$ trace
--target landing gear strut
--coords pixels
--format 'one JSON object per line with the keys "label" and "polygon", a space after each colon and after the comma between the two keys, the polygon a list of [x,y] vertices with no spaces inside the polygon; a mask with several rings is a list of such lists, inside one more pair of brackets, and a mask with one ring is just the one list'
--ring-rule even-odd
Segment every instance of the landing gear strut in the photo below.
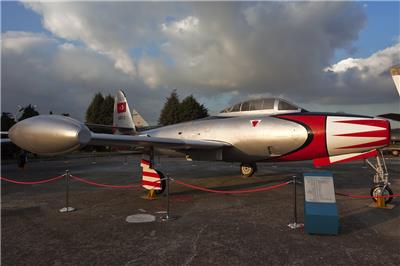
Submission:
{"label": "landing gear strut", "polygon": [[250,177],[251,176],[257,171],[257,167],[256,163],[242,163],[240,167],[241,174],[246,177]]}
{"label": "landing gear strut", "polygon": [[[378,196],[382,196],[393,195],[393,193],[389,186],[390,184],[388,181],[388,173],[386,165],[385,160],[381,151],[378,151],[378,155],[376,157],[376,162],[375,164],[371,163],[368,159],[365,160],[368,165],[375,171],[374,180],[373,179],[374,184],[370,191],[370,195],[373,197]],[[385,198],[385,202],[386,204],[391,202],[393,198],[389,197],[390,198]],[[377,197],[372,199],[376,202],[377,201]]]}

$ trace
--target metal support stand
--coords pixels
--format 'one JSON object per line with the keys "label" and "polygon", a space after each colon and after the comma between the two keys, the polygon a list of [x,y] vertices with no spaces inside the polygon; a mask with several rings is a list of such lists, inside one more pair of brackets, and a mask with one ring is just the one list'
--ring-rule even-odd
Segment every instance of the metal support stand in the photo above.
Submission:
{"label": "metal support stand", "polygon": [[162,221],[170,221],[175,220],[178,218],[175,216],[171,216],[170,213],[170,202],[169,198],[170,194],[169,187],[171,185],[169,185],[171,178],[170,179],[169,175],[166,175],[167,179],[166,177],[167,183],[166,182],[167,198],[167,208],[166,215],[165,215],[162,217],[161,218]]}
{"label": "metal support stand", "polygon": [[149,153],[150,163],[150,168],[154,169],[154,148],[151,148]]}
{"label": "metal support stand", "polygon": [[58,211],[62,213],[67,212],[71,212],[77,210],[74,208],[69,206],[69,184],[70,174],[68,170],[67,169],[65,174],[66,182],[66,202],[65,207],[62,208]]}
{"label": "metal support stand", "polygon": [[142,196],[143,199],[148,200],[156,200],[157,198],[157,197],[156,193],[154,189],[151,189],[147,192],[149,193],[145,196]]}
{"label": "metal support stand", "polygon": [[294,188],[294,222],[287,225],[292,229],[303,228],[304,226],[304,224],[302,223],[297,223],[297,182],[296,175],[293,176],[293,181],[292,181]]}

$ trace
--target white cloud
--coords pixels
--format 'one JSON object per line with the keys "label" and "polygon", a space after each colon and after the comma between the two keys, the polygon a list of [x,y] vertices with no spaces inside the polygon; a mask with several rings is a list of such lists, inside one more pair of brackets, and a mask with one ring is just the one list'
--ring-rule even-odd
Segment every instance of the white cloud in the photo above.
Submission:
{"label": "white cloud", "polygon": [[13,100],[4,105],[11,108],[11,102],[20,101],[14,92],[25,95],[40,106],[71,106],[80,118],[94,92],[114,93],[117,88],[123,88],[144,115],[152,114],[154,121],[165,97],[175,87],[182,96],[194,94],[203,99],[212,99],[209,107],[214,110],[222,109],[223,105],[255,95],[271,95],[287,97],[296,102],[349,103],[393,102],[393,86],[390,79],[383,74],[390,61],[400,63],[395,53],[398,46],[384,50],[366,59],[349,59],[328,67],[336,49],[346,49],[351,48],[366,20],[362,4],[351,2],[267,2],[257,3],[251,2],[147,3],[135,2],[29,2],[24,5],[41,15],[44,28],[53,36],[22,32],[2,33],[3,55],[2,81],[3,95]]}
{"label": "white cloud", "polygon": [[199,28],[199,19],[193,16],[189,16],[179,21],[176,21],[172,23],[162,23],[161,27],[162,31],[170,35],[173,35],[179,38],[182,37],[186,36],[189,34],[198,32]]}
{"label": "white cloud", "polygon": [[[354,3],[280,3],[276,2],[256,3],[115,3],[72,2],[74,3],[27,3],[26,5],[42,15],[44,27],[57,36],[70,41],[80,41],[89,49],[107,56],[114,61],[114,67],[133,77],[141,79],[151,88],[161,86],[182,88],[191,90],[198,89],[209,91],[217,89],[222,91],[247,89],[254,93],[261,93],[267,89],[272,93],[292,90],[285,88],[301,85],[302,89],[310,90],[312,84],[318,77],[320,69],[327,65],[335,49],[348,47],[351,41],[355,39],[365,19],[361,6]],[[144,50],[144,55],[134,58],[130,52],[135,49]],[[146,50],[149,46],[153,47],[153,52]]]}
{"label": "white cloud", "polygon": [[377,52],[366,58],[349,58],[342,60],[335,64],[324,69],[325,72],[328,76],[331,83],[331,88],[333,88],[335,93],[343,94],[347,93],[348,97],[347,98],[343,97],[343,101],[347,102],[352,101],[376,103],[387,101],[389,102],[398,99],[396,93],[395,87],[389,73],[389,68],[400,63],[400,43]]}
{"label": "white cloud", "polygon": [[[2,35],[2,42],[7,44],[7,48],[3,46],[2,54],[2,111],[16,112],[18,105],[25,106],[29,104],[36,104],[41,113],[47,113],[51,110],[55,113],[69,113],[74,117],[84,121],[85,111],[94,94],[100,91],[104,94],[113,94],[121,87],[127,94],[130,99],[135,100],[130,104],[140,111],[152,121],[156,120],[156,114],[146,106],[160,106],[166,91],[152,92],[154,99],[147,92],[147,88],[140,80],[136,80],[130,76],[115,69],[112,60],[106,56],[95,52],[87,48],[69,43],[60,43],[55,39],[41,34],[18,32],[7,32]],[[18,53],[8,47],[18,47]]]}
{"label": "white cloud", "polygon": [[377,52],[373,54],[367,58],[350,58],[344,59],[337,63],[329,67],[325,68],[325,71],[332,71],[336,73],[342,73],[354,69],[364,72],[370,76],[376,77],[386,71],[392,66],[400,62],[400,43],[393,46]]}
{"label": "white cloud", "polygon": [[27,32],[10,31],[2,34],[2,49],[16,53],[20,54],[26,51],[36,47],[44,46],[48,44],[56,42],[55,39],[49,37],[43,34],[38,34]]}

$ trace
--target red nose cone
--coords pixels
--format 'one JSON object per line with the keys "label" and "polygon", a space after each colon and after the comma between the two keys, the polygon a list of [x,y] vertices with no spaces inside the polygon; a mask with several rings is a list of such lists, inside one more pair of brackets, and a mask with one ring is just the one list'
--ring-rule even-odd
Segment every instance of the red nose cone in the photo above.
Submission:
{"label": "red nose cone", "polygon": [[342,117],[328,117],[327,130],[327,138],[328,150],[330,155],[337,155],[355,152],[363,152],[384,147],[390,144],[390,125],[388,121],[383,119],[375,118]]}

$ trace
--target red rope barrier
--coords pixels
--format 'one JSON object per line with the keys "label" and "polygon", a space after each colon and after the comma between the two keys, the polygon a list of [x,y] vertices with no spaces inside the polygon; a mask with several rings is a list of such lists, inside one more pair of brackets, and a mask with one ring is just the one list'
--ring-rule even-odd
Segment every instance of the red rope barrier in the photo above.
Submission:
{"label": "red rope barrier", "polygon": [[12,183],[17,184],[26,185],[30,185],[41,184],[51,182],[62,178],[66,175],[59,175],[61,176],[56,176],[56,177],[45,180],[37,181],[18,181],[10,179],[4,177],[0,177],[0,181],[1,180]]}
{"label": "red rope barrier", "polygon": [[85,183],[91,185],[99,187],[110,188],[121,189],[125,189],[136,188],[140,186],[138,185],[127,185],[123,186],[117,185],[110,185],[97,183],[80,178],[76,176],[71,175],[70,177],[74,179],[79,182]]}
{"label": "red rope barrier", "polygon": [[400,194],[387,195],[379,196],[360,195],[355,195],[343,193],[338,193],[337,191],[336,195],[350,197],[350,198],[363,199],[381,198],[391,198],[400,197]]}
{"label": "red rope barrier", "polygon": [[287,185],[291,183],[289,182],[285,182],[277,185],[265,187],[258,188],[246,190],[238,190],[232,191],[216,190],[207,188],[189,184],[176,180],[172,180],[175,182],[180,185],[194,189],[203,191],[207,192],[225,194],[233,194],[250,193],[264,191],[266,191],[279,188]]}

